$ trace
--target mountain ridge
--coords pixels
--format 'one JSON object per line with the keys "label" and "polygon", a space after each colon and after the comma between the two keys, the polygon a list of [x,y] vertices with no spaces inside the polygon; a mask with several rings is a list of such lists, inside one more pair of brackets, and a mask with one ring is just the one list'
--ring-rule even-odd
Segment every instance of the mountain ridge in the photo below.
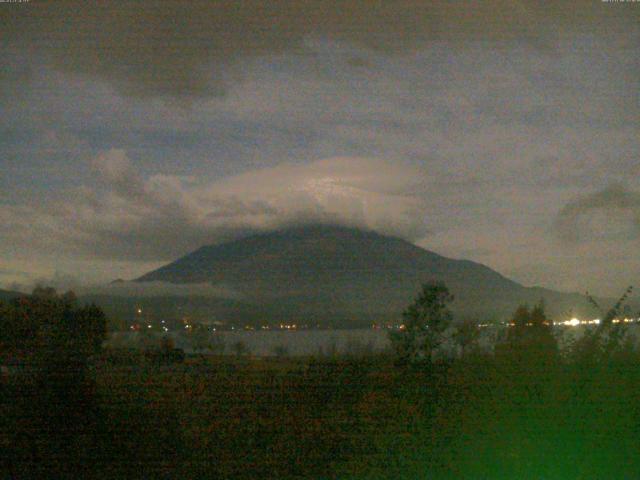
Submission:
{"label": "mountain ridge", "polygon": [[25,294],[21,292],[15,291],[10,290],[0,289],[0,301],[9,301],[20,297],[25,296]]}
{"label": "mountain ridge", "polygon": [[452,308],[460,317],[507,318],[519,304],[544,301],[552,314],[557,315],[570,311],[585,314],[595,314],[585,297],[575,294],[558,292],[540,287],[525,287],[483,264],[465,259],[451,259],[398,238],[370,231],[336,226],[312,226],[292,228],[246,236],[236,240],[201,247],[177,260],[137,278],[136,282],[162,281],[176,284],[205,282],[228,285],[244,294],[248,302],[267,311],[275,311],[282,316],[321,318],[323,314],[353,319],[363,323],[399,318],[402,311],[413,298],[422,283],[429,281],[444,281],[456,298]]}

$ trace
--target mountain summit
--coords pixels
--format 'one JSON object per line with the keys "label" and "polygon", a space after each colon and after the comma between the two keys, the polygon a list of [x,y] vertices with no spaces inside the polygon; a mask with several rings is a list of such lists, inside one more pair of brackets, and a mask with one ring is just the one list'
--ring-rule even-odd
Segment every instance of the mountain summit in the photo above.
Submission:
{"label": "mountain summit", "polygon": [[556,314],[562,309],[584,310],[586,301],[579,295],[565,294],[538,288],[527,288],[476,262],[447,258],[398,238],[346,227],[308,226],[255,235],[220,244],[203,247],[169,264],[138,278],[138,282],[160,281],[178,284],[207,282],[239,291],[247,301],[268,317],[320,319],[330,317],[349,324],[359,324],[396,319],[413,298],[422,283],[434,280],[443,281],[455,296],[454,309],[458,315],[487,320],[506,317],[522,302],[534,303],[542,299]]}

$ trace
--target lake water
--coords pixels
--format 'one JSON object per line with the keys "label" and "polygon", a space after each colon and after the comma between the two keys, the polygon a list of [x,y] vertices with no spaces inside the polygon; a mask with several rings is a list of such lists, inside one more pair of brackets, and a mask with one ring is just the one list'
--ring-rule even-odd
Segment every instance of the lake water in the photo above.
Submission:
{"label": "lake water", "polygon": [[[245,331],[247,330],[221,331],[209,334],[208,344],[224,344],[224,351],[213,348],[209,351],[204,349],[200,353],[235,354],[236,350],[234,346],[239,342],[243,343],[251,355],[262,356],[275,355],[278,350],[288,355],[366,354],[383,352],[390,349],[389,330],[381,329],[356,329],[352,330],[265,330]],[[181,348],[187,353],[195,353],[193,346],[195,337],[187,332],[152,333],[124,332],[114,332],[105,344],[113,347],[130,348],[144,348],[148,346],[159,345],[162,337],[170,337],[177,348]],[[489,348],[495,340],[500,328],[484,328],[480,330],[479,345],[484,348]]]}
{"label": "lake water", "polygon": [[[278,350],[287,355],[317,355],[339,353],[364,354],[381,352],[390,349],[389,330],[359,329],[357,330],[298,330],[294,331],[270,330],[247,331],[243,330],[214,332],[210,334],[208,342],[215,345],[216,341],[224,346],[224,351],[213,349],[213,353],[234,354],[236,351],[234,345],[241,341],[247,349],[247,353],[258,356],[274,356]],[[171,332],[164,334],[158,333],[114,332],[106,342],[107,346],[126,348],[142,348],[153,345],[159,345],[162,337],[170,337],[176,346],[188,353],[193,353],[194,336],[186,332]],[[555,330],[561,350],[569,345],[583,333],[585,327],[556,327]],[[498,326],[480,329],[479,345],[483,348],[491,348],[502,329]],[[640,328],[634,323],[628,330],[631,337],[635,342],[640,342]],[[205,350],[201,353],[212,353],[212,351]]]}
{"label": "lake water", "polygon": [[[364,329],[360,330],[309,330],[287,331],[275,330],[263,331],[228,331],[216,332],[210,336],[210,342],[214,344],[216,340],[225,345],[224,354],[235,354],[234,345],[241,341],[252,355],[263,356],[275,355],[276,351],[280,350],[290,355],[307,355],[341,353],[352,353],[356,354],[381,352],[389,347],[388,332],[384,330]],[[109,338],[107,345],[115,347],[142,347],[147,343],[158,342],[164,336],[169,336],[174,342],[176,347],[184,349],[188,353],[193,353],[193,338],[187,333],[171,332],[167,334],[150,334],[141,334],[134,332],[115,332]]]}

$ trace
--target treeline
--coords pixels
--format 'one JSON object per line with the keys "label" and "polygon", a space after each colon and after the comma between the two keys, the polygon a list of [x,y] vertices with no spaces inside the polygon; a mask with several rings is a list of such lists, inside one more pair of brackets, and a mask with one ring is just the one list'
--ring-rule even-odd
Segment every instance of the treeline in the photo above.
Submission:
{"label": "treeline", "polygon": [[[559,344],[561,332],[554,331],[552,320],[546,316],[543,300],[532,307],[522,305],[518,307],[488,352],[484,348],[484,353],[490,353],[508,362],[532,361],[551,364],[561,361],[593,362],[599,363],[637,351],[637,343],[623,319],[628,313],[626,302],[632,291],[630,286],[612,307],[605,312],[590,295],[588,299],[601,314],[601,318],[597,326],[585,328],[578,339],[574,339],[561,351]],[[452,326],[453,316],[449,306],[454,299],[445,284],[438,282],[423,284],[421,291],[414,301],[403,313],[403,323],[400,329],[389,334],[398,365],[413,364],[429,364],[444,354],[442,346],[451,339],[461,357],[481,353],[478,341],[480,337],[479,321],[464,321]],[[452,348],[449,341],[446,348]]]}
{"label": "treeline", "polygon": [[54,288],[36,287],[32,294],[17,297],[7,302],[0,302],[0,344],[5,354],[11,353],[25,356],[31,359],[36,355],[48,355],[52,358],[59,357],[76,356],[80,359],[85,359],[99,350],[107,334],[107,325],[106,318],[102,310],[93,304],[79,306],[75,294],[71,291],[59,295]]}
{"label": "treeline", "polygon": [[71,292],[60,295],[52,288],[37,287],[30,296],[21,296],[0,304],[0,363],[3,367],[0,400],[2,411],[0,418],[0,443],[2,473],[7,478],[55,478],[83,471],[83,451],[85,442],[91,435],[91,426],[95,420],[96,405],[93,379],[90,370],[90,359],[100,353],[102,343],[106,337],[106,317],[96,305],[78,305],[75,295]]}

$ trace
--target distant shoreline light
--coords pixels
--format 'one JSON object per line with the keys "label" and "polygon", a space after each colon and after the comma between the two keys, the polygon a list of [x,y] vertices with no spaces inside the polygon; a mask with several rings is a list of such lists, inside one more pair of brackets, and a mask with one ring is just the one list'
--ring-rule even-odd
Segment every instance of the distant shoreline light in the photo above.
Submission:
{"label": "distant shoreline light", "polygon": [[[598,325],[601,323],[601,319],[583,320],[574,317],[570,320],[559,322],[554,322],[554,326],[572,326],[572,327],[584,325]],[[612,323],[617,324],[623,323],[627,324],[634,323],[640,323],[640,318],[626,318],[620,319],[616,318],[612,320]]]}

